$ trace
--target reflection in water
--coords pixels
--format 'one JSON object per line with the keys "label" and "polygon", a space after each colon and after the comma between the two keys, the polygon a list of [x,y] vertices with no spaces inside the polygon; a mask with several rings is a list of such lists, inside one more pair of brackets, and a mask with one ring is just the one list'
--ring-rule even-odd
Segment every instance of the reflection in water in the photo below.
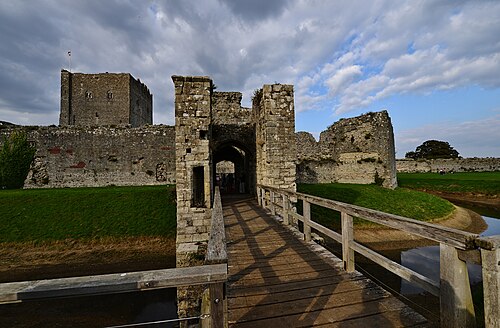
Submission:
{"label": "reflection in water", "polygon": [[[435,281],[439,281],[439,246],[428,246],[426,247],[420,247],[401,252],[401,264]],[[483,216],[483,218],[489,227],[480,236],[490,236],[500,234],[500,219]],[[482,277],[481,266],[472,264],[468,264],[469,278],[471,284],[473,285],[482,281]],[[421,293],[421,289],[403,280],[401,286],[401,293],[405,295]]]}
{"label": "reflection in water", "polygon": [[[55,298],[37,301],[29,301],[24,303],[7,304],[0,306],[0,327],[83,327],[106,327],[118,325],[173,319],[177,317],[176,298],[176,288],[171,289],[161,289],[149,291],[95,296],[60,298]],[[175,323],[161,324],[161,327],[175,327]],[[149,325],[143,327],[159,327],[159,325]]]}

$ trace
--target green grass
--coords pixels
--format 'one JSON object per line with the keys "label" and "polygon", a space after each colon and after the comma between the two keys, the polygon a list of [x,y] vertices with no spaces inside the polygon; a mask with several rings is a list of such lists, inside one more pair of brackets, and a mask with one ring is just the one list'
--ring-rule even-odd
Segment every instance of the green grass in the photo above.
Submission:
{"label": "green grass", "polygon": [[[398,188],[392,190],[373,185],[344,184],[334,183],[332,184],[299,184],[297,189],[300,192],[356,205],[423,221],[428,221],[440,218],[450,214],[454,208],[451,203],[438,197],[423,192],[415,191],[403,188]],[[330,210],[317,206],[312,206],[311,210],[313,220],[325,225],[332,227],[337,227],[340,216],[338,212]],[[366,225],[372,225],[366,221],[356,219],[354,223]]]}
{"label": "green grass", "polygon": [[500,172],[468,172],[466,173],[457,173],[441,175],[437,173],[398,173],[398,186],[406,188],[437,191],[451,193],[469,193],[489,195],[500,195]]}
{"label": "green grass", "polygon": [[0,190],[0,242],[36,242],[69,239],[96,239],[106,237],[141,236],[159,236],[174,237],[176,230],[176,212],[174,186],[146,186],[142,187],[122,187],[20,190]]}

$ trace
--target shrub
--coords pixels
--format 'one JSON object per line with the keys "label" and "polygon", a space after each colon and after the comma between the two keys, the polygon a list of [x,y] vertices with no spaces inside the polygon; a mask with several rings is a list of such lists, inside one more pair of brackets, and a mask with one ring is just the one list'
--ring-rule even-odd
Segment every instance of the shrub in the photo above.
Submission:
{"label": "shrub", "polygon": [[26,133],[21,131],[14,131],[9,137],[4,140],[2,148],[0,150],[0,189],[15,189],[22,188],[28,173],[36,151],[36,149],[29,144]]}

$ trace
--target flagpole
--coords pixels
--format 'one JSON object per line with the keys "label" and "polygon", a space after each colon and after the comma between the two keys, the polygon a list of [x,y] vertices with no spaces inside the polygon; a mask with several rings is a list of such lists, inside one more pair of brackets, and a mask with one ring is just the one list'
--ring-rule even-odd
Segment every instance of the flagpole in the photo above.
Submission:
{"label": "flagpole", "polygon": [[71,51],[68,51],[68,55],[69,67],[69,72],[71,72]]}

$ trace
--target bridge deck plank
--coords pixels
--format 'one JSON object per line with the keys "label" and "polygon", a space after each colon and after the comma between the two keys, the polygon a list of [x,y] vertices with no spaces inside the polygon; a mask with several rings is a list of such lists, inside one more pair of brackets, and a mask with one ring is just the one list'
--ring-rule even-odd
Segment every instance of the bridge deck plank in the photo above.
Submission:
{"label": "bridge deck plank", "polygon": [[232,198],[223,200],[223,207],[228,247],[228,268],[229,272],[228,291],[228,317],[230,327],[310,327],[314,326],[345,327],[387,326],[392,327],[424,327],[429,326],[426,319],[369,280],[358,273],[349,274],[339,268],[339,264],[326,260],[309,248],[305,242],[300,241],[280,225],[253,200]]}

